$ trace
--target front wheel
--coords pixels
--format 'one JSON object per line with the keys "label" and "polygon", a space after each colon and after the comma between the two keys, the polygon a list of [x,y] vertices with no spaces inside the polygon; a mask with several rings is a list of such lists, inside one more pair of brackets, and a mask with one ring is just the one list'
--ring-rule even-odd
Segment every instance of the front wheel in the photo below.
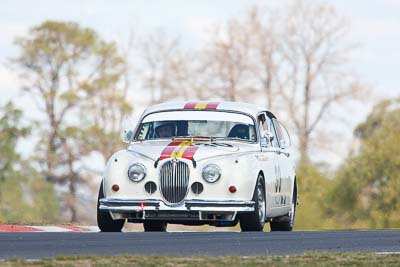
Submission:
{"label": "front wheel", "polygon": [[125,219],[121,219],[113,220],[109,212],[100,211],[99,208],[100,203],[99,200],[104,197],[103,186],[103,182],[102,182],[99,190],[97,206],[97,223],[99,228],[101,232],[121,232],[125,222]]}
{"label": "front wheel", "polygon": [[266,213],[265,189],[262,175],[259,175],[253,196],[253,200],[255,203],[255,208],[253,212],[240,215],[240,226],[242,231],[263,231],[264,225],[265,225]]}

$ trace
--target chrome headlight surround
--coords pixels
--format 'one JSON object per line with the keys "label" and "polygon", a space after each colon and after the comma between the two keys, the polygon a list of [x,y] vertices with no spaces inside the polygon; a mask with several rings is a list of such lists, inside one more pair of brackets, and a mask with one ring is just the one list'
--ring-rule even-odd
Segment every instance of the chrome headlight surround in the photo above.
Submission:
{"label": "chrome headlight surround", "polygon": [[138,163],[133,163],[128,169],[128,178],[132,181],[137,183],[141,181],[146,177],[147,171],[146,167],[142,164]]}
{"label": "chrome headlight surround", "polygon": [[205,181],[209,183],[214,183],[218,181],[220,179],[221,175],[221,170],[219,166],[215,164],[207,164],[202,170],[202,176]]}

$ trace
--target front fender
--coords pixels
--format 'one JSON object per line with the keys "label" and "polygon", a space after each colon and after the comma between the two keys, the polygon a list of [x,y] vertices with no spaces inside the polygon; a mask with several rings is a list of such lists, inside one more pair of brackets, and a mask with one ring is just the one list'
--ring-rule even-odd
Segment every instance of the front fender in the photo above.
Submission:
{"label": "front fender", "polygon": [[[142,189],[145,182],[147,176],[155,176],[156,174],[154,170],[153,163],[152,161],[138,154],[128,150],[120,150],[111,156],[106,165],[103,175],[103,188],[105,197],[118,197],[122,195],[126,197],[130,197],[144,193]],[[130,166],[135,163],[140,163],[146,167],[147,173],[146,178],[138,183],[131,181],[128,177],[128,170]],[[120,189],[118,192],[115,192],[110,188],[115,184],[119,185]]]}

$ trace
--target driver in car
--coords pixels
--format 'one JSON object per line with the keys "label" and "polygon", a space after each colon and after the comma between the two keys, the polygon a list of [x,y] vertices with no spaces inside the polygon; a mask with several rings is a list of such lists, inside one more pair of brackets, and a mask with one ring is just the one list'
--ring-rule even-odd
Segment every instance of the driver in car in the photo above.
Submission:
{"label": "driver in car", "polygon": [[155,128],[155,130],[157,137],[162,137],[160,138],[167,137],[172,137],[176,135],[176,127],[175,123],[171,122],[165,122]]}

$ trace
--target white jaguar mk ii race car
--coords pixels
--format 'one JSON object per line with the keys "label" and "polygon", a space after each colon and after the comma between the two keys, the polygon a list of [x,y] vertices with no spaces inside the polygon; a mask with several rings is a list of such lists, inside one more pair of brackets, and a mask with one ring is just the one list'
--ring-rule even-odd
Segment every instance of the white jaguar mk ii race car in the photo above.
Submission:
{"label": "white jaguar mk ii race car", "polygon": [[265,222],[270,222],[271,231],[292,231],[294,222],[297,202],[297,186],[294,163],[290,151],[290,138],[286,129],[271,112],[255,105],[231,102],[175,102],[156,105],[146,109],[135,129],[123,131],[123,141],[129,144],[126,149],[117,152],[108,160],[98,195],[97,220],[100,230],[104,232],[120,232],[126,220],[132,223],[143,223],[145,231],[165,231],[168,224],[234,226],[239,222],[242,231],[263,231]]}

